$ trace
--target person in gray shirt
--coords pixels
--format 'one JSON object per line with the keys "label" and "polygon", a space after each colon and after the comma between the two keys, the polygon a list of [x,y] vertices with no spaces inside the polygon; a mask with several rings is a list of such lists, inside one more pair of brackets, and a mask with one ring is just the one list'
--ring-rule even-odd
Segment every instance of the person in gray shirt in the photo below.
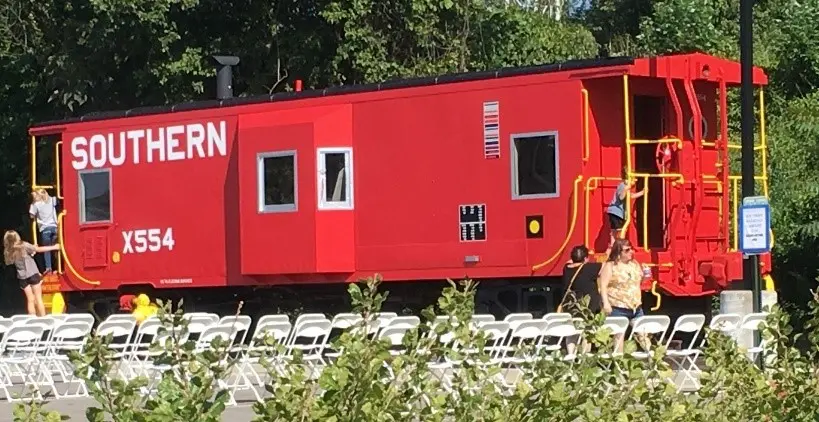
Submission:
{"label": "person in gray shirt", "polygon": [[27,242],[24,242],[16,231],[10,230],[5,232],[3,239],[4,249],[4,261],[6,265],[14,265],[20,288],[24,291],[26,298],[27,306],[27,310],[30,315],[45,316],[45,308],[42,296],[42,276],[32,256],[37,252],[41,253],[55,251],[59,249],[59,245],[43,246],[35,246]]}
{"label": "person in gray shirt", "polygon": [[[609,250],[617,238],[619,238],[618,233],[624,226],[626,217],[626,198],[628,191],[636,184],[633,179],[629,180],[626,170],[623,170],[622,180],[618,185],[610,203],[607,209],[607,215],[609,220],[610,230],[610,237]],[[631,199],[636,199],[640,197],[644,194],[644,189],[630,195]]]}
{"label": "person in gray shirt", "polygon": [[[56,198],[50,197],[46,190],[41,188],[32,193],[33,201],[30,206],[29,213],[32,219],[36,219],[40,234],[40,244],[47,246],[56,244],[58,223],[57,222]],[[47,274],[52,271],[52,254],[48,252],[43,255],[45,267],[44,273]]]}

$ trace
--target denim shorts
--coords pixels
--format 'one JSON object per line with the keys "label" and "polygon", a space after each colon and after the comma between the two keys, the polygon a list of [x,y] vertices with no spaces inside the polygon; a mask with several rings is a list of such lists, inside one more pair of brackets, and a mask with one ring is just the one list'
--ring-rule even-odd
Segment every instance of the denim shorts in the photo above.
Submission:
{"label": "denim shorts", "polygon": [[630,320],[639,317],[644,316],[644,313],[642,307],[638,307],[634,310],[628,308],[612,307],[612,311],[610,315],[611,316],[625,317]]}

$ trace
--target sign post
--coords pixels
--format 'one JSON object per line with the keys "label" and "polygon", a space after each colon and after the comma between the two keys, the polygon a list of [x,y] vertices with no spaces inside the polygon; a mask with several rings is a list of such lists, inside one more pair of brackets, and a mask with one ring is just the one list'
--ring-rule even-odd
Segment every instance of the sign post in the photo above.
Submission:
{"label": "sign post", "polygon": [[[770,206],[766,196],[751,196],[743,199],[738,218],[739,228],[739,249],[745,255],[746,259],[754,258],[758,255],[770,252],[771,246],[771,225]],[[761,290],[758,267],[750,274],[754,293],[754,312],[761,312]]]}

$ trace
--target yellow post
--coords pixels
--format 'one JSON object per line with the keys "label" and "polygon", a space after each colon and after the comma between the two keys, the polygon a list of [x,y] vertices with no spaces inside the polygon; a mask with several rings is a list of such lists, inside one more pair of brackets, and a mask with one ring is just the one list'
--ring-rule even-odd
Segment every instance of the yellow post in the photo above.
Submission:
{"label": "yellow post", "polygon": [[582,158],[584,162],[588,162],[590,154],[589,135],[589,99],[588,92],[584,87],[581,91],[583,102],[583,133],[584,141]]}
{"label": "yellow post", "polygon": [[55,152],[54,156],[55,168],[55,173],[56,195],[58,199],[63,199],[62,192],[60,176],[61,175],[60,150],[61,146],[63,142],[59,141],[55,143]]}
{"label": "yellow post", "polygon": [[61,314],[65,313],[65,302],[63,296],[60,292],[53,293],[51,304],[51,314]]}
{"label": "yellow post", "polygon": [[656,299],[656,303],[654,307],[651,308],[651,311],[655,311],[660,309],[662,300],[662,296],[656,291],[657,284],[656,280],[652,282],[651,292],[653,296],[654,295]]}
{"label": "yellow post", "polygon": [[644,251],[650,251],[648,236],[648,200],[649,190],[648,175],[643,178],[644,183],[643,200],[643,219],[642,224]]}
{"label": "yellow post", "polygon": [[[624,112],[625,143],[626,157],[626,177],[629,182],[632,176],[631,138],[630,135],[630,119],[629,82],[628,75],[624,73],[623,78]],[[620,233],[621,238],[625,236],[631,221],[631,198],[630,189],[626,192],[625,216],[624,223]]]}
{"label": "yellow post", "polygon": [[738,248],[738,209],[739,199],[738,182],[739,178],[731,178],[732,183],[733,203],[733,249],[735,252]]}
{"label": "yellow post", "polygon": [[765,108],[764,92],[761,87],[759,91],[760,111],[760,139],[761,143],[760,147],[762,151],[762,179],[764,196],[769,198],[768,186],[767,163],[767,142],[766,131]]}

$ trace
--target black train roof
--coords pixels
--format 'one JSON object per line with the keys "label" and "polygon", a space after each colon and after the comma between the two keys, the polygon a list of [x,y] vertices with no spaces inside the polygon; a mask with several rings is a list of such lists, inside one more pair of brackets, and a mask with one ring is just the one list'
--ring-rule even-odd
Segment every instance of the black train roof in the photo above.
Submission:
{"label": "black train roof", "polygon": [[286,101],[311,98],[380,91],[405,88],[429,86],[462,82],[476,81],[537,74],[628,65],[634,64],[634,57],[612,57],[596,59],[576,60],[557,63],[519,67],[512,67],[493,70],[450,74],[437,76],[402,79],[370,84],[345,85],[313,90],[282,92],[269,95],[259,95],[218,100],[203,100],[170,105],[142,107],[126,110],[95,112],[78,117],[37,123],[31,128],[139,116],[163,114],[177,112],[221,108],[244,105]]}

